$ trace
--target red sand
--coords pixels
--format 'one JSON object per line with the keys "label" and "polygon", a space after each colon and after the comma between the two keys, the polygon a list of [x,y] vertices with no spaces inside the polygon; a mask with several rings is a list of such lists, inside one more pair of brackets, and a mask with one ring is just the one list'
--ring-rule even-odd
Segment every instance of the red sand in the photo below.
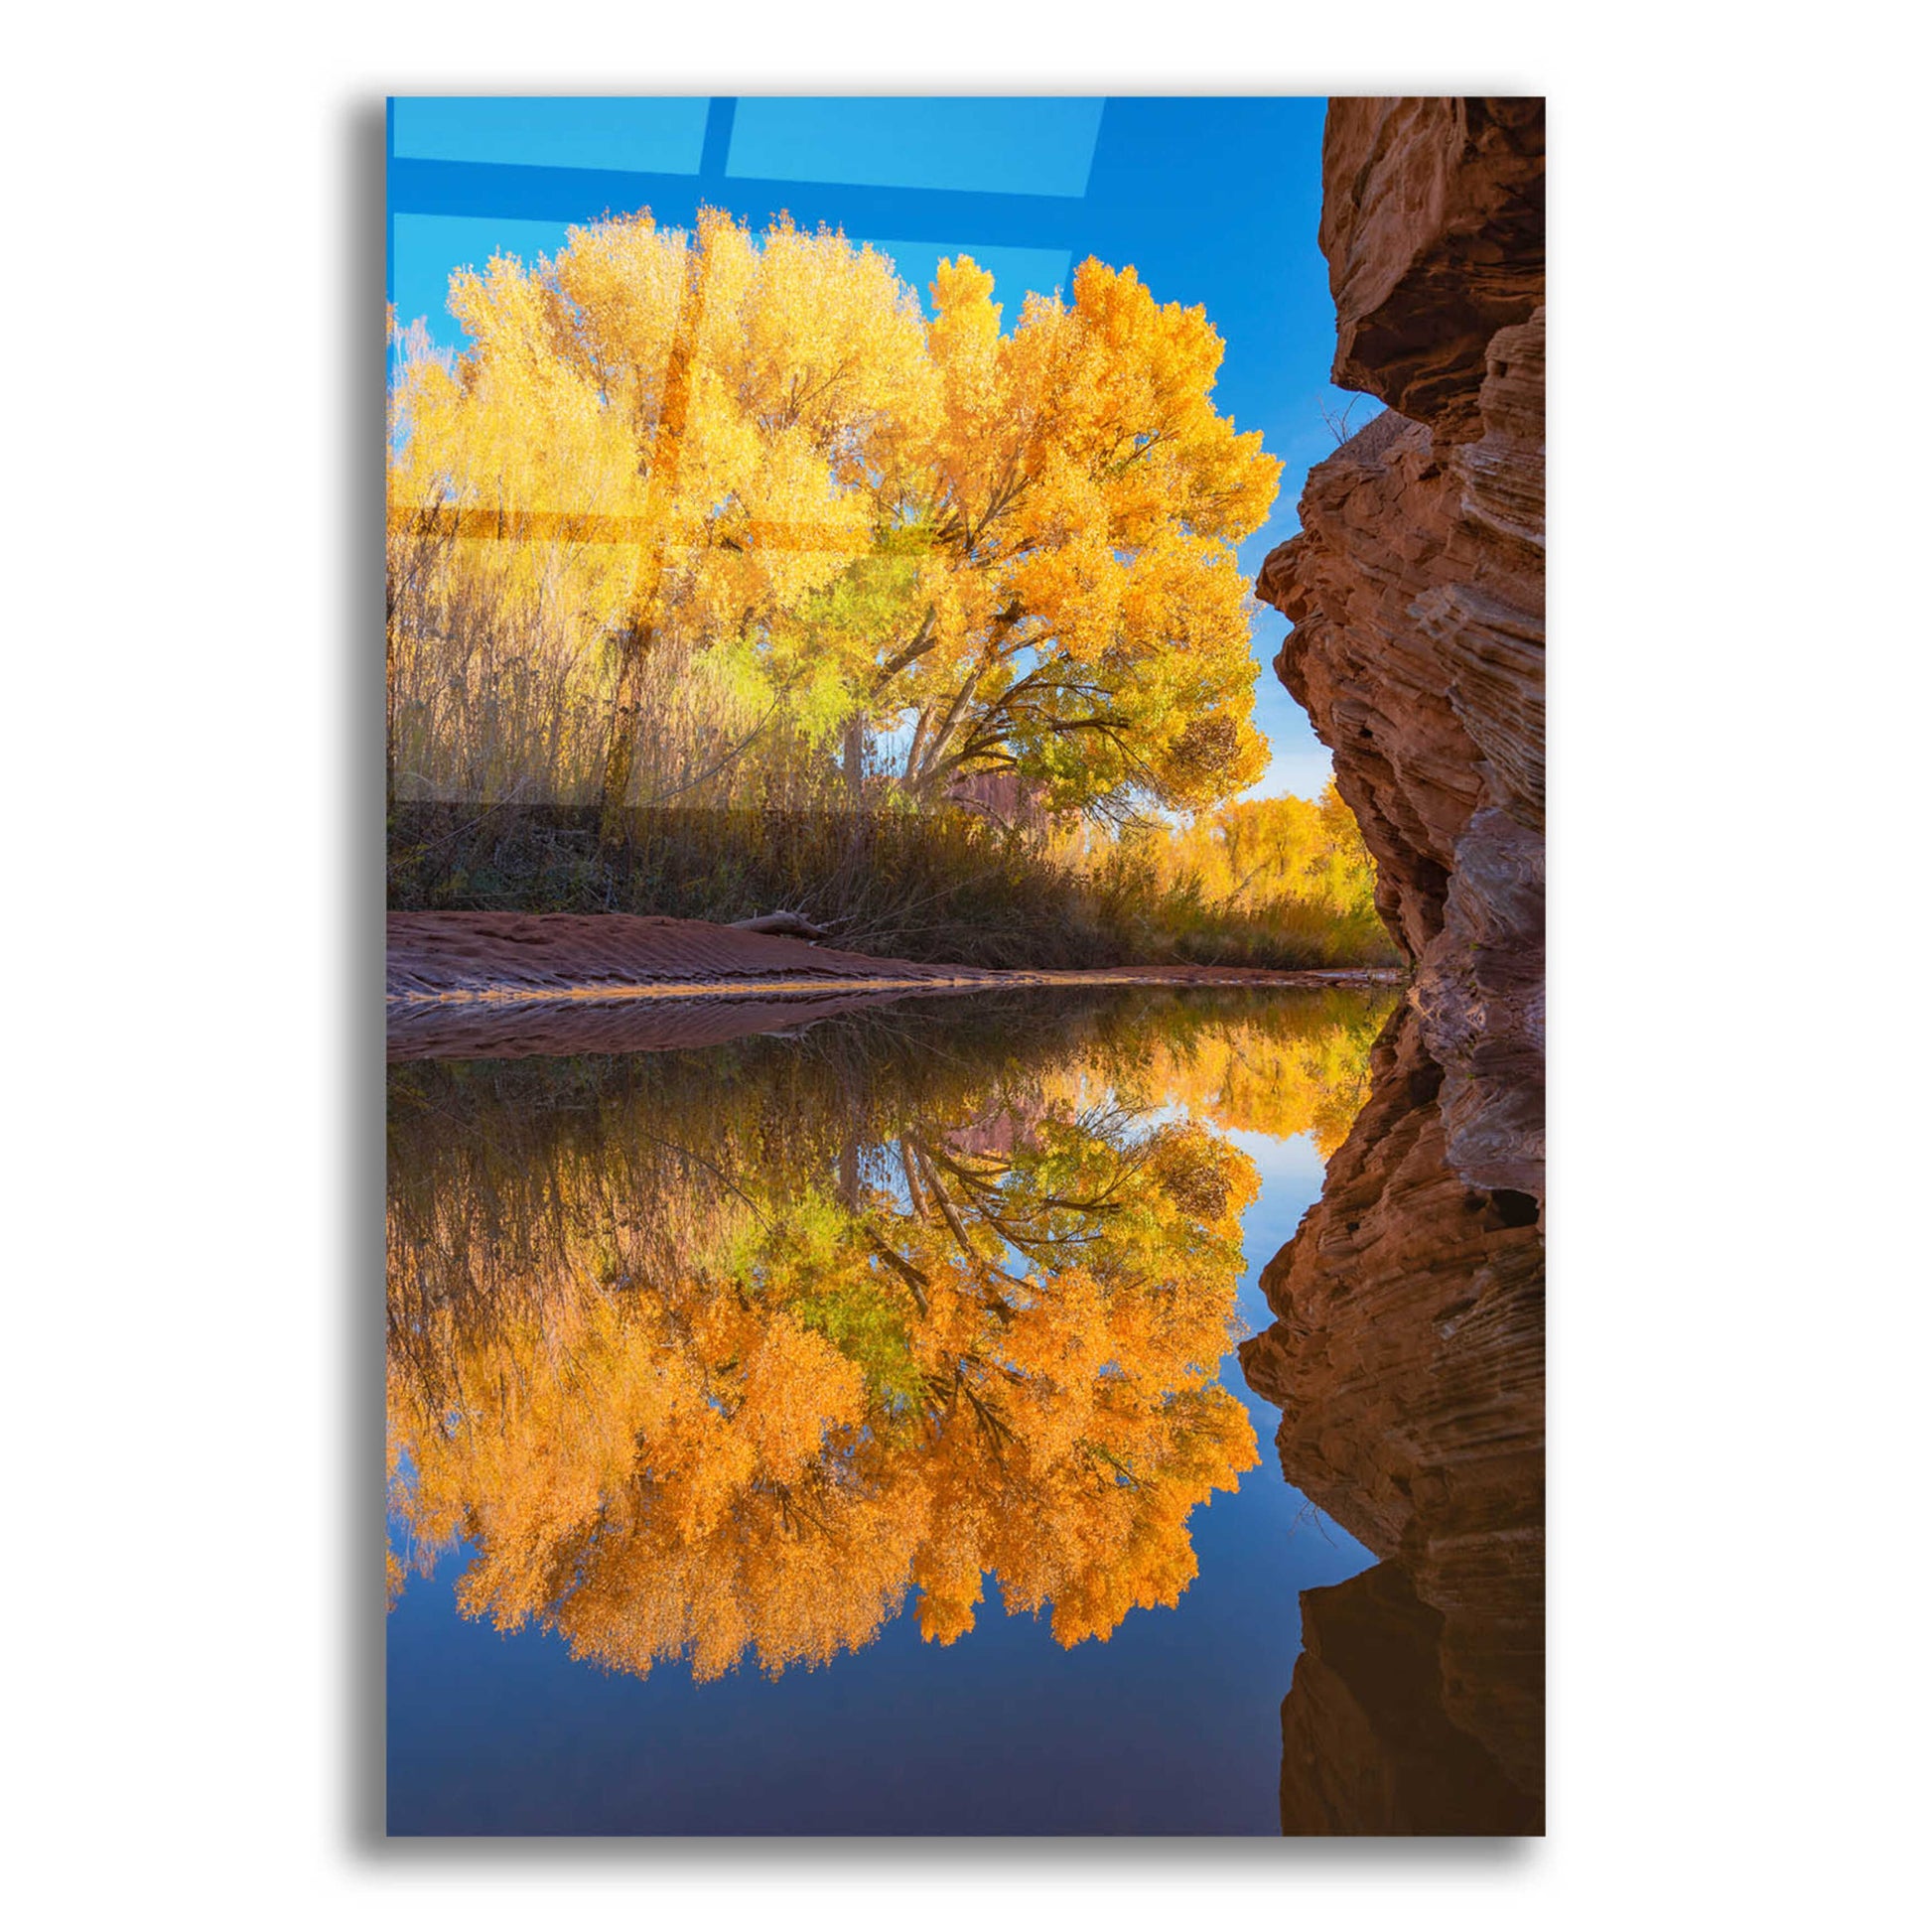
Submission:
{"label": "red sand", "polygon": [[509,1056],[531,1053],[621,1051],[706,1044],[752,1033],[777,1031],[884,998],[990,988],[1156,984],[1300,988],[1395,982],[1401,975],[1381,968],[1277,972],[1191,966],[1159,966],[1064,972],[1002,971],[884,958],[698,921],[615,914],[405,913],[388,916],[387,985],[391,1057]]}
{"label": "red sand", "polygon": [[987,977],[969,968],[934,967],[874,957],[699,921],[618,914],[405,913],[388,916],[387,988],[390,998],[447,997],[454,994],[543,997],[672,985],[698,990],[720,988],[732,981],[893,979],[953,981]]}

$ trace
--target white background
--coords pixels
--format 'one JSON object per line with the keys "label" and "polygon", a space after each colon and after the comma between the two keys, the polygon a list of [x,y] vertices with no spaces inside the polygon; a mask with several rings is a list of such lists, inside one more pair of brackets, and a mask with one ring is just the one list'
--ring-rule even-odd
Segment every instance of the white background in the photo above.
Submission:
{"label": "white background", "polygon": [[[25,1926],[160,1921],[205,1926],[842,1923],[1171,1926],[1238,1915],[1353,1927],[1889,1923],[1923,1908],[1925,1259],[1917,1231],[1924,1136],[1925,362],[1923,77],[1892,9],[1376,5],[1125,7],[1098,18],[1063,7],[549,5],[126,8],[16,17],[4,140],[13,205],[5,286],[7,1086],[8,1900]],[[379,813],[379,101],[386,91],[1542,91],[1551,95],[1554,936],[1551,1837],[1544,1846],[384,1846],[374,1840],[373,1441],[380,1377]]]}

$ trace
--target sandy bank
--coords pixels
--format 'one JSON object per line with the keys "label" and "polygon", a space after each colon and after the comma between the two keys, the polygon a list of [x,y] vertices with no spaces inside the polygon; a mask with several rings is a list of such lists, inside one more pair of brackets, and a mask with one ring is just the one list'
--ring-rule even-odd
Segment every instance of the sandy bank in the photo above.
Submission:
{"label": "sandy bank", "polygon": [[912,995],[1012,988],[1053,988],[1145,984],[1213,987],[1295,988],[1391,983],[1401,976],[1387,969],[1335,969],[1284,972],[1193,966],[1152,966],[1072,971],[1002,971],[884,958],[697,921],[616,914],[399,913],[388,917],[386,978],[390,1058],[639,1050],[708,1044],[747,1034],[787,1030],[857,1006]]}
{"label": "sandy bank", "polygon": [[1322,969],[1287,972],[1185,965],[1146,966],[1064,971],[1004,971],[880,957],[699,921],[643,916],[450,912],[388,915],[386,992],[391,1003],[491,1000],[659,999],[1068,985],[1136,984],[1297,986],[1391,983],[1401,975],[1389,969]]}

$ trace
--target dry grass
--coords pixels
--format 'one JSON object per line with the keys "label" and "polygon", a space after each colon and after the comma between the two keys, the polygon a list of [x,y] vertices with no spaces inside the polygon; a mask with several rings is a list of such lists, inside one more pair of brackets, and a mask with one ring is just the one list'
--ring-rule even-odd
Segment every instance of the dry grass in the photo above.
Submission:
{"label": "dry grass", "polygon": [[966,812],[686,809],[633,811],[623,846],[600,849],[596,806],[398,804],[389,818],[389,902],[392,909],[645,912],[726,922],[784,906],[832,929],[839,943],[859,951],[990,967],[1092,967],[1129,964],[1189,963],[1279,968],[1396,963],[1396,955],[1378,919],[1338,914],[1321,902],[1287,898],[1246,910],[1208,905],[1191,882],[1163,886],[1122,852],[1089,869],[1052,858],[1037,842]]}
{"label": "dry grass", "polygon": [[617,650],[587,614],[608,601],[597,575],[613,566],[594,546],[518,536],[512,516],[502,543],[458,541],[429,516],[389,539],[387,901],[392,910],[628,911],[726,921],[786,907],[828,927],[851,949],[990,967],[1075,967],[1168,963],[1289,967],[1394,963],[1397,957],[1372,909],[1284,895],[1261,903],[1208,894],[1168,854],[1157,866],[1144,843],[1008,828],[971,809],[915,806],[875,763],[857,794],[835,721],[812,719],[810,694],[774,691],[729,653],[661,640],[643,664],[637,696],[642,719],[621,841],[599,843],[599,811],[617,688]]}

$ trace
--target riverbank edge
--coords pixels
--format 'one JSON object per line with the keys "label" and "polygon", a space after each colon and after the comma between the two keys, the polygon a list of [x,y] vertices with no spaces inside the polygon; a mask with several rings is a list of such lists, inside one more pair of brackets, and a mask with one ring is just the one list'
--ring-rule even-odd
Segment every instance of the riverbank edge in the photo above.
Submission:
{"label": "riverbank edge", "polygon": [[1404,984],[1409,974],[1396,967],[1263,969],[1171,964],[1071,969],[1004,969],[935,965],[875,956],[699,921],[617,914],[391,913],[388,918],[386,1001],[392,1011],[444,1005],[531,1005],[655,1000],[760,1000],[831,995],[1158,985],[1291,990]]}

